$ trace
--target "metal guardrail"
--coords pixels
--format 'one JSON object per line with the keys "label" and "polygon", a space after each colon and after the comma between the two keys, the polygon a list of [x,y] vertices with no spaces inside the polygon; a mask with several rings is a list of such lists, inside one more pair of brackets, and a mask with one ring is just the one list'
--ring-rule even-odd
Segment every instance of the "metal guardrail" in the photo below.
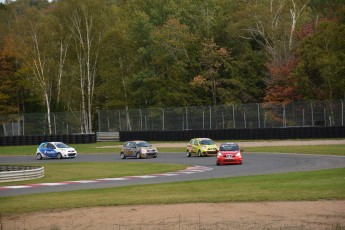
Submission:
{"label": "metal guardrail", "polygon": [[6,182],[21,181],[25,180],[38,179],[44,177],[44,167],[42,166],[20,166],[4,165],[0,165],[0,182]]}
{"label": "metal guardrail", "polygon": [[119,132],[98,132],[96,133],[97,137],[97,142],[106,141],[119,141],[120,137],[119,136]]}

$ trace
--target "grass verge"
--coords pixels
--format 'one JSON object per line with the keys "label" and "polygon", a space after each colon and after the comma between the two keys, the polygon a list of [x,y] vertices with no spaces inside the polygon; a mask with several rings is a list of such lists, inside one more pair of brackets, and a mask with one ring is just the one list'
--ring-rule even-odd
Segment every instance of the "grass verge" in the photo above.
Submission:
{"label": "grass verge", "polygon": [[[88,180],[104,178],[114,178],[128,176],[137,176],[158,173],[174,172],[176,171],[185,169],[188,166],[181,164],[151,163],[149,162],[77,162],[69,162],[65,163],[63,162],[56,164],[46,163],[42,163],[38,164],[45,167],[45,177],[40,179],[24,181],[10,182],[0,183],[0,186],[15,185],[20,185],[36,183],[56,182],[80,180]],[[31,164],[25,164],[28,165],[33,165]]]}
{"label": "grass verge", "polygon": [[65,209],[85,207],[125,205],[144,204],[164,204],[183,203],[206,202],[247,202],[270,201],[309,201],[329,199],[341,200],[345,199],[345,168],[340,169],[320,170],[320,171],[251,176],[184,182],[179,182],[149,185],[141,185],[101,189],[73,191],[67,191],[67,192],[32,195],[26,195],[10,197],[0,197],[0,213],[5,214],[15,214],[38,211],[47,211],[59,209]]}
{"label": "grass verge", "polygon": [[244,148],[245,152],[262,152],[281,153],[292,153],[309,154],[330,155],[345,156],[345,145],[307,145],[305,146],[277,146],[255,147],[248,147]]}

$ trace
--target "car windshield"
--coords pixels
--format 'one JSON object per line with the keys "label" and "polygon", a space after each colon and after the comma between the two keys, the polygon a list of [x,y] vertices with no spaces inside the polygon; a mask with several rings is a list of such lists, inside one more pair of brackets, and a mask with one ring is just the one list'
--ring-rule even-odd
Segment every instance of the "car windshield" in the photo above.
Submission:
{"label": "car windshield", "polygon": [[144,142],[137,142],[137,146],[140,147],[150,147],[150,144],[146,142],[142,141]]}
{"label": "car windshield", "polygon": [[201,141],[200,139],[200,144],[203,145],[212,145],[216,143],[212,140],[210,139],[202,139]]}
{"label": "car windshield", "polygon": [[239,146],[235,144],[225,144],[220,146],[220,151],[237,151],[239,150]]}
{"label": "car windshield", "polygon": [[55,145],[59,148],[67,148],[70,147],[65,144],[63,143],[58,143]]}

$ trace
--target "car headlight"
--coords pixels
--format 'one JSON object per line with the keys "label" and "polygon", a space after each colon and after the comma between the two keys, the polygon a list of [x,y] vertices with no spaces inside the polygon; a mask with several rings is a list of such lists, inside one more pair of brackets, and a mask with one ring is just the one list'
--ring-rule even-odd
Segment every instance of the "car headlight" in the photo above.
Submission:
{"label": "car headlight", "polygon": [[236,157],[240,157],[241,156],[241,152],[237,152],[236,155]]}
{"label": "car headlight", "polygon": [[202,150],[206,150],[207,148],[207,146],[202,146]]}
{"label": "car headlight", "polygon": [[217,155],[218,158],[222,157],[222,153],[220,152],[218,152]]}
{"label": "car headlight", "polygon": [[141,149],[141,153],[146,154],[147,153],[147,149]]}

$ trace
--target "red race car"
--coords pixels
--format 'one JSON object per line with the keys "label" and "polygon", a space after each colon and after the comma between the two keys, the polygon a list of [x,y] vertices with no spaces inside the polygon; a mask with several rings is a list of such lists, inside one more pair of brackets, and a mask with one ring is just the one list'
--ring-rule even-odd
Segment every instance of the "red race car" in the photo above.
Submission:
{"label": "red race car", "polygon": [[235,164],[242,164],[242,151],[239,146],[235,143],[222,143],[219,147],[219,151],[217,155],[216,165]]}

